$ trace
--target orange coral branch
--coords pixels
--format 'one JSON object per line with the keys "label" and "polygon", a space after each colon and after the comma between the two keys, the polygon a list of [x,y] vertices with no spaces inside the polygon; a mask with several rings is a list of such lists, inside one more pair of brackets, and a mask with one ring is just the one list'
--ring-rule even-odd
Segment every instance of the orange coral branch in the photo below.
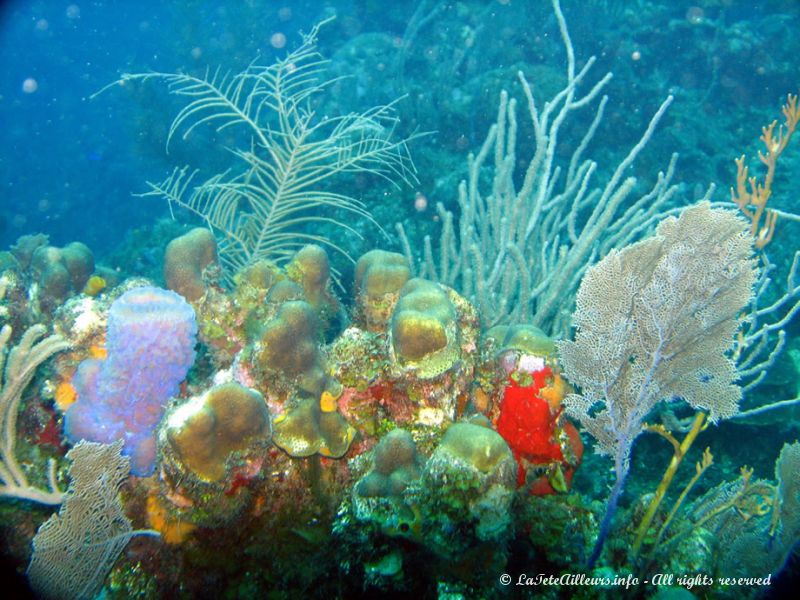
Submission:
{"label": "orange coral branch", "polygon": [[748,177],[748,167],[745,163],[745,155],[734,160],[737,168],[736,189],[731,189],[732,200],[751,222],[751,232],[756,238],[755,246],[760,249],[767,245],[772,239],[778,214],[766,207],[771,194],[777,160],[794,133],[800,120],[800,107],[798,107],[798,96],[789,94],[781,110],[786,121],[776,129],[777,120],[762,128],[760,139],[765,147],[765,152],[759,151],[758,158],[768,168],[762,184],[754,177]]}

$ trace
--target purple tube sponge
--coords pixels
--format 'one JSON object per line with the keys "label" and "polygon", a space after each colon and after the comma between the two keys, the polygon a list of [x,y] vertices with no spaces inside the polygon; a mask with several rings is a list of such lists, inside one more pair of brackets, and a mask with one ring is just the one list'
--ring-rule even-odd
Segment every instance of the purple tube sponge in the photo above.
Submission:
{"label": "purple tube sponge", "polygon": [[156,451],[155,429],[163,414],[167,400],[178,393],[180,385],[194,361],[197,328],[194,310],[181,296],[173,292],[154,287],[139,287],[124,293],[110,306],[106,340],[107,358],[103,360],[88,359],[80,364],[73,381],[78,400],[66,410],[65,431],[70,442],[75,443],[82,439],[109,444],[120,439],[124,440],[123,453],[131,458],[131,472],[138,476],[149,476],[154,470]]}

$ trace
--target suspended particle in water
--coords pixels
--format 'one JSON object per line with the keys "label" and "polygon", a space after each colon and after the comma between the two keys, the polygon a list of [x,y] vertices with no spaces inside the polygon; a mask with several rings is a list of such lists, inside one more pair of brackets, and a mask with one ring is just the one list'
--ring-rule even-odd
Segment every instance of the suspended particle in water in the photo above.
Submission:
{"label": "suspended particle in water", "polygon": [[417,212],[423,212],[427,209],[428,205],[428,201],[425,195],[421,192],[417,191],[415,196],[414,203],[414,207]]}
{"label": "suspended particle in water", "polygon": [[277,32],[272,34],[270,38],[270,43],[274,48],[278,49],[282,49],[286,44],[287,39],[285,35],[281,32]]}
{"label": "suspended particle in water", "polygon": [[22,84],[22,92],[29,94],[36,92],[38,88],[38,82],[33,78],[29,77],[24,80]]}
{"label": "suspended particle in water", "polygon": [[687,9],[686,14],[686,19],[690,24],[694,25],[698,25],[702,23],[704,19],[704,11],[701,7],[697,6],[692,6]]}

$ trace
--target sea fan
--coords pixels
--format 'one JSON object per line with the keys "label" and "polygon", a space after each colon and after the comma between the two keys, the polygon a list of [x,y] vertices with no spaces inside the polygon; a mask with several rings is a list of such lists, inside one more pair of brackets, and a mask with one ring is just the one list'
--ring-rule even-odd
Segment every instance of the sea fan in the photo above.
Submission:
{"label": "sea fan", "polygon": [[27,573],[31,584],[38,597],[48,599],[91,599],[97,596],[109,571],[132,537],[139,535],[159,536],[155,530],[133,530],[121,504],[119,490],[129,474],[130,460],[120,454],[123,444],[121,440],[111,444],[98,444],[83,440],[73,447],[66,456],[72,463],[70,470],[71,482],[59,513],[51,516],[38,530],[33,540],[33,552]]}
{"label": "sea fan", "polygon": [[243,127],[249,137],[249,148],[230,148],[244,169],[224,171],[196,185],[197,170],[179,166],[162,183],[148,183],[150,190],[141,196],[157,196],[200,217],[216,234],[220,247],[220,255],[228,275],[262,258],[284,263],[299,247],[311,242],[331,247],[347,255],[346,251],[322,235],[310,231],[308,225],[326,223],[341,227],[360,238],[360,233],[342,221],[344,213],[367,219],[379,228],[362,202],[348,195],[331,191],[329,180],[344,173],[371,173],[392,182],[416,180],[406,143],[414,137],[394,140],[396,120],[392,104],[376,107],[364,112],[323,118],[313,110],[311,100],[337,80],[321,77],[327,63],[316,51],[316,38],[323,20],[304,36],[302,46],[268,67],[253,62],[242,72],[235,75],[208,72],[201,78],[183,74],[154,73],[122,75],[120,83],[158,79],[166,82],[170,93],[189,99],[170,125],[166,149],[177,134],[186,139],[196,128],[209,123],[219,132],[230,127]]}

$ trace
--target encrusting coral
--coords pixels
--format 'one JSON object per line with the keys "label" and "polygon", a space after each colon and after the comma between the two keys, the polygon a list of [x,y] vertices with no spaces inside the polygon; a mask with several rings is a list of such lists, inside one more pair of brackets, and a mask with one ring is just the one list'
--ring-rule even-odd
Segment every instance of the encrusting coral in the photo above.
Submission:
{"label": "encrusting coral", "polygon": [[335,403],[331,403],[329,392],[324,391],[319,400],[312,398],[302,399],[293,409],[276,417],[274,421],[274,443],[293,457],[306,457],[318,454],[325,457],[340,458],[346,453],[355,436],[355,430],[337,410]]}

